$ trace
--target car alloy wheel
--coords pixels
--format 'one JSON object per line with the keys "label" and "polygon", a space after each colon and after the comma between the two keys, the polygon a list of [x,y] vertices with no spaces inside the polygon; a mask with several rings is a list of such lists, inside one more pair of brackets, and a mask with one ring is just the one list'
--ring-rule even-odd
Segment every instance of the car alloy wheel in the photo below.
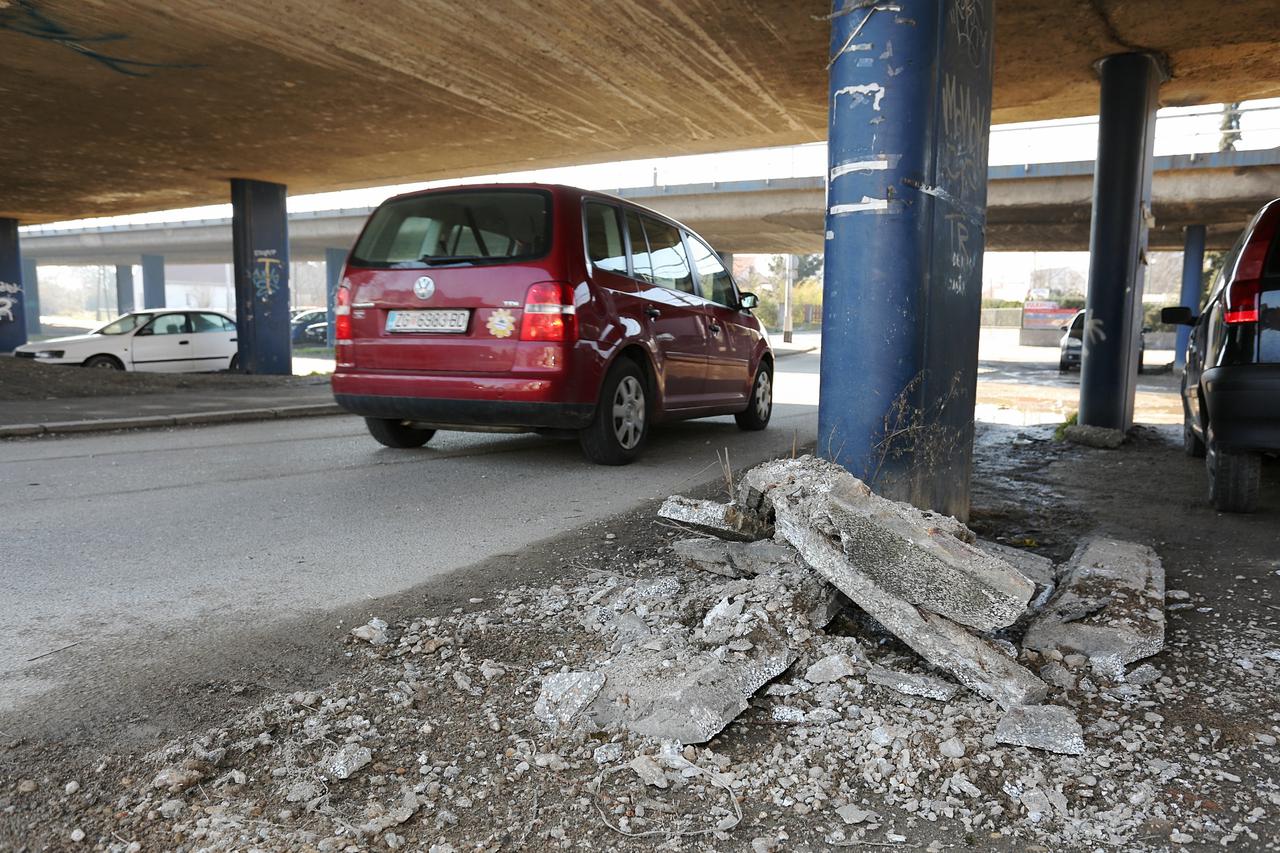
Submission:
{"label": "car alloy wheel", "polygon": [[644,434],[646,407],[644,391],[638,379],[633,376],[626,376],[620,382],[614,395],[612,407],[612,417],[614,433],[619,445],[625,450],[632,450],[639,444]]}
{"label": "car alloy wheel", "polygon": [[754,398],[757,417],[764,422],[770,418],[772,404],[771,387],[771,377],[767,371],[761,370],[758,374],[754,391]]}

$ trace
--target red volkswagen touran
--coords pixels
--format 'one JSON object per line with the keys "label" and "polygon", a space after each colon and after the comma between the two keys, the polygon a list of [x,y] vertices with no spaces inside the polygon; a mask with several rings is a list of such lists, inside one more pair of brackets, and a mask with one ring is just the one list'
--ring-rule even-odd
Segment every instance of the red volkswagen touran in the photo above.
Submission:
{"label": "red volkswagen touran", "polygon": [[605,464],[625,464],[638,456],[653,422],[733,413],[741,429],[763,430],[771,415],[773,358],[763,326],[749,311],[758,303],[754,294],[740,293],[716,253],[689,229],[650,210],[610,196],[558,185],[478,185],[432,190],[394,197],[374,211],[350,254],[335,304],[337,368],[331,380],[336,400],[344,409],[364,417],[372,435],[385,446],[421,447],[437,430],[575,432],[588,459]]}

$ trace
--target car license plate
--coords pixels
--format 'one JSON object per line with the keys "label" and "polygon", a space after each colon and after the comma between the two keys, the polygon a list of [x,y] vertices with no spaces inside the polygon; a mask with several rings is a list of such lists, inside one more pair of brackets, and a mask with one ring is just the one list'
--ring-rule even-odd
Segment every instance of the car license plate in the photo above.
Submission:
{"label": "car license plate", "polygon": [[386,331],[394,333],[446,333],[457,334],[466,332],[470,312],[466,310],[408,310],[388,312]]}

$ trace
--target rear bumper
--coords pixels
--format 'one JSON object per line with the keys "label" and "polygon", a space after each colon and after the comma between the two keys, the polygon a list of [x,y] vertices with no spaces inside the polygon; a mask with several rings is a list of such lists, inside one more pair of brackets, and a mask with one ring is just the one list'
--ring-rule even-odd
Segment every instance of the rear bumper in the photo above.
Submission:
{"label": "rear bumper", "polygon": [[1249,365],[1211,368],[1204,372],[1201,383],[1215,438],[1224,447],[1235,450],[1280,451],[1280,364],[1272,365]]}
{"label": "rear bumper", "polygon": [[332,378],[335,401],[347,411],[365,417],[409,420],[442,428],[470,428],[581,429],[589,424],[596,410],[593,403],[567,402],[562,399],[563,382],[555,380],[502,377],[407,375],[375,373],[335,373]]}

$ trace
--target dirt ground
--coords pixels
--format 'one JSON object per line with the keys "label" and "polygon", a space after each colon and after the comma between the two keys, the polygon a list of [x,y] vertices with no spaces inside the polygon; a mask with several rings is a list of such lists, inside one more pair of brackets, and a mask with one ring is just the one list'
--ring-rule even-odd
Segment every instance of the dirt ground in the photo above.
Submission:
{"label": "dirt ground", "polygon": [[260,389],[310,384],[317,380],[312,377],[280,376],[255,376],[227,373],[172,374],[131,372],[107,370],[90,370],[71,366],[37,364],[28,359],[0,358],[0,402],[163,393],[183,390],[200,391],[215,391],[237,389]]}
{"label": "dirt ground", "polygon": [[[0,722],[0,850],[421,850],[589,848],[623,849],[814,850],[857,844],[972,849],[1276,849],[1280,831],[1280,705],[1273,690],[1280,663],[1280,464],[1267,465],[1261,512],[1251,516],[1218,515],[1204,503],[1201,464],[1181,455],[1173,429],[1143,428],[1119,451],[1089,450],[1054,442],[1045,428],[991,427],[979,433],[971,526],[981,535],[1062,560],[1085,533],[1097,531],[1151,545],[1164,560],[1170,593],[1165,651],[1150,659],[1161,679],[1146,687],[1099,688],[1076,703],[1089,752],[1079,760],[984,741],[995,712],[967,692],[945,705],[861,685],[793,696],[805,659],[777,680],[782,698],[759,693],[748,711],[702,749],[684,751],[685,783],[661,791],[638,783],[623,761],[659,748],[633,738],[613,738],[624,758],[598,765],[594,750],[610,740],[553,734],[530,712],[543,676],[607,656],[611,637],[584,629],[580,605],[607,588],[674,576],[686,592],[710,585],[709,577],[675,562],[667,545],[676,532],[656,522],[652,507],[460,572],[422,588],[351,611],[280,621],[251,636],[213,637],[200,657],[144,668],[118,663],[117,688],[99,695],[52,695]],[[912,669],[912,654],[851,616],[839,618],[815,643],[855,639],[876,662]],[[976,799],[938,794],[937,781],[954,770],[929,757],[946,731],[966,742]],[[314,775],[314,767],[345,745],[370,748],[372,761],[347,780]],[[389,644],[370,647],[348,632],[373,615],[388,621]],[[1049,817],[1033,811],[1024,791],[1033,781],[1065,805]],[[916,765],[898,788],[873,767],[914,753]],[[803,724],[779,725],[771,714],[781,702],[809,709]],[[833,811],[847,805],[867,814],[849,825]],[[880,745],[884,727],[898,726],[906,740]],[[853,715],[834,724],[820,714]]]}

